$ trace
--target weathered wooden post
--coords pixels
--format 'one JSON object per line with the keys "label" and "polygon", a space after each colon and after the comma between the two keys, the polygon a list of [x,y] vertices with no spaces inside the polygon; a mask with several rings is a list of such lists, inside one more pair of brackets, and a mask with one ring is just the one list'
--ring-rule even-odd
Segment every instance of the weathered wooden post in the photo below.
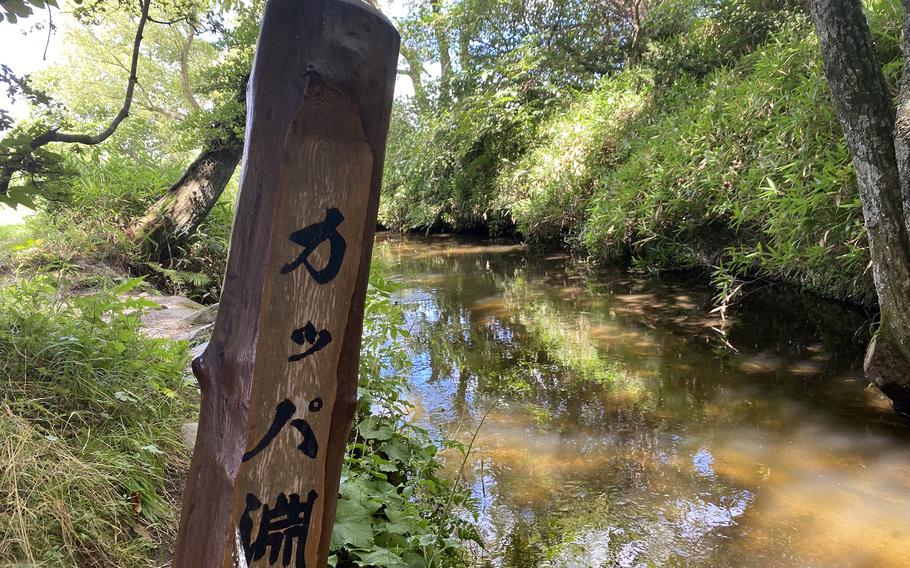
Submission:
{"label": "weathered wooden post", "polygon": [[248,91],[248,114],[241,186],[220,310],[209,347],[192,365],[203,392],[197,443],[188,479],[174,561],[175,568],[218,568],[284,566],[320,568],[326,565],[344,451],[354,411],[364,305],[399,44],[397,31],[378,11],[358,0],[268,0]]}

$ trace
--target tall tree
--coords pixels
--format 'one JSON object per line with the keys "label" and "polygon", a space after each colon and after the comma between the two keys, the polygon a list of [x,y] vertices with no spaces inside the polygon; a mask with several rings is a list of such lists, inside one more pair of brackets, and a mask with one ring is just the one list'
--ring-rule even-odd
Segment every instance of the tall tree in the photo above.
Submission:
{"label": "tall tree", "polygon": [[[859,0],[812,0],[810,7],[824,61],[824,69],[855,166],[870,250],[874,278],[881,311],[881,325],[866,353],[865,372],[894,403],[895,410],[910,416],[910,70],[905,66],[896,109],[889,93],[874,51],[872,37]],[[904,22],[903,49],[905,56],[910,53],[910,0],[904,0]]]}
{"label": "tall tree", "polygon": [[452,68],[449,39],[447,34],[446,15],[443,10],[442,0],[429,0],[432,13],[432,26],[438,52],[440,67],[440,98],[444,101],[448,99],[450,95],[450,88]]}
{"label": "tall tree", "polygon": [[[34,117],[15,126],[0,142],[0,202],[32,204],[30,194],[42,188],[42,182],[64,174],[60,143],[75,145],[97,145],[106,142],[127,123],[127,118],[138,112],[159,117],[173,132],[175,123],[185,123],[198,137],[199,153],[172,187],[144,213],[128,224],[127,235],[135,241],[152,243],[162,261],[171,255],[171,251],[204,220],[228,184],[241,158],[244,123],[245,90],[262,2],[253,2],[237,9],[239,24],[222,34],[221,47],[224,55],[214,67],[200,63],[199,54],[213,49],[209,44],[194,42],[201,29],[222,30],[217,13],[206,12],[205,4],[181,0],[141,0],[139,15],[128,23],[109,16],[120,5],[109,0],[95,0],[83,4],[77,18],[87,25],[74,35],[102,55],[96,63],[110,71],[111,81],[94,80],[99,97],[86,104],[93,94],[63,93],[89,113],[69,113],[66,106],[33,86],[34,81],[14,76],[7,68],[0,70],[0,81],[17,88],[12,90],[36,103]],[[121,101],[115,110],[110,104],[117,73],[127,73],[126,89],[117,94]],[[216,104],[203,106],[192,83],[204,74],[208,76],[202,89]],[[76,118],[83,130],[98,130],[97,134],[68,134],[62,130]],[[126,56],[119,52],[121,31],[130,30],[131,52]],[[54,92],[74,81],[57,77],[45,77]],[[219,9],[231,9],[231,0],[218,3]],[[104,15],[105,25],[92,27]],[[170,68],[162,75],[162,64]],[[177,93],[178,105],[170,94]]]}
{"label": "tall tree", "polygon": [[[146,75],[162,60],[160,43],[149,45],[149,36],[158,41],[168,35],[179,35],[184,44],[176,50],[189,61],[192,44],[179,30],[178,24],[190,28],[206,7],[194,0],[141,0],[135,8],[133,3],[116,0],[87,0],[76,5],[71,14],[81,26],[70,31],[70,39],[87,37],[98,45],[96,51],[105,53],[99,62],[102,73],[115,69],[109,85],[117,88],[117,106],[106,105],[107,96],[90,105],[95,112],[105,106],[106,112],[73,113],[60,99],[48,95],[49,90],[36,86],[32,77],[16,75],[8,66],[0,65],[0,82],[13,98],[22,97],[32,103],[31,117],[15,122],[9,112],[0,109],[0,130],[7,130],[0,139],[0,201],[13,205],[31,202],[30,194],[41,192],[44,183],[64,173],[62,149],[66,147],[95,146],[106,142],[127,123],[127,119],[139,109],[168,116],[171,120],[185,117],[177,109],[160,104],[161,92],[155,92],[151,85],[163,83],[160,76],[152,77]],[[119,52],[119,38],[126,29],[130,53]],[[49,15],[55,1],[30,0],[37,8],[47,8]],[[100,77],[94,77],[96,85],[105,83]],[[118,73],[125,73],[125,87],[121,80]],[[62,84],[71,84],[75,81],[63,80]],[[110,90],[107,84],[101,90]],[[113,39],[117,44],[106,43]]]}

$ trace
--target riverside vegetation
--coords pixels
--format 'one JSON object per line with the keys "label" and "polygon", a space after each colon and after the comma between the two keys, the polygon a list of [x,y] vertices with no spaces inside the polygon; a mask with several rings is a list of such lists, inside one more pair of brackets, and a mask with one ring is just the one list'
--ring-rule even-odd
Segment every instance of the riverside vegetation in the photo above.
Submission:
{"label": "riverside vegetation", "polygon": [[[906,159],[909,81],[905,79],[903,54],[910,50],[910,35],[901,31],[908,16],[896,1],[669,0],[521,6],[509,3],[481,3],[494,14],[478,16],[473,3],[458,3],[446,12],[434,1],[406,27],[405,52],[415,89],[412,105],[398,112],[381,216],[387,226],[403,229],[445,228],[519,234],[528,240],[563,245],[595,259],[623,262],[640,271],[699,268],[711,271],[721,309],[727,309],[750,280],[767,279],[789,282],[828,296],[879,310],[880,322],[865,361],[867,377],[894,401],[896,411],[910,416],[910,306],[910,211],[905,194],[910,165]],[[428,86],[420,81],[418,53],[440,63],[440,78]],[[617,28],[599,28],[604,20],[617,23]]]}
{"label": "riverside vegetation", "polygon": [[[216,207],[203,226],[165,268],[122,236],[122,221],[152,199],[168,172],[115,159],[80,162],[80,172],[62,197],[19,226],[4,227],[2,257],[6,282],[0,292],[0,371],[4,384],[0,421],[4,437],[0,490],[3,497],[0,525],[0,565],[129,567],[158,566],[166,560],[176,532],[181,482],[190,460],[180,440],[181,425],[197,414],[197,388],[188,370],[188,342],[149,338],[142,332],[141,313],[158,305],[138,293],[179,292],[209,303],[218,296],[232,210],[232,194]],[[367,300],[357,412],[345,461],[333,543],[332,566],[463,566],[467,561],[467,542],[480,540],[471,522],[475,504],[463,488],[441,472],[440,452],[458,454],[467,450],[457,442],[431,434],[408,421],[407,358],[396,340],[407,334],[399,308],[389,299],[396,286],[382,277],[382,265],[374,265]],[[146,276],[128,277],[130,270]]]}
{"label": "riverside vegetation", "polygon": [[[734,1],[716,2],[698,16],[699,2],[663,2],[649,16],[649,47],[637,62],[613,74],[585,76],[577,88],[565,89],[535,68],[540,48],[529,40],[485,81],[458,75],[461,98],[442,109],[424,110],[416,103],[400,107],[391,146],[381,220],[390,227],[406,230],[446,227],[458,230],[481,229],[500,234],[515,231],[530,241],[560,244],[599,259],[625,261],[642,271],[672,268],[709,268],[722,291],[729,291],[740,278],[768,277],[802,285],[829,296],[871,306],[875,301],[855,174],[823,75],[821,57],[811,20],[800,3]],[[892,89],[896,88],[903,62],[899,45],[901,13],[898,2],[867,2],[876,46]],[[427,146],[436,149],[431,158],[424,154]]]}
{"label": "riverside vegetation", "polygon": [[[159,566],[172,544],[178,519],[180,478],[185,474],[189,458],[180,441],[180,425],[195,415],[196,386],[189,376],[187,342],[147,338],[139,326],[142,310],[158,306],[148,298],[130,297],[128,293],[147,286],[141,279],[98,276],[71,281],[73,265],[61,259],[55,269],[4,287],[0,299],[0,369],[5,380],[0,422],[4,437],[0,491],[4,496],[0,536],[0,563],[51,566]],[[436,438],[406,420],[411,405],[404,399],[406,360],[393,341],[404,333],[400,311],[389,299],[390,285],[374,270],[369,293],[357,415],[345,461],[333,543],[332,566],[463,566],[465,540],[478,540],[470,521],[471,499],[439,473],[438,451],[465,451],[458,443]]]}

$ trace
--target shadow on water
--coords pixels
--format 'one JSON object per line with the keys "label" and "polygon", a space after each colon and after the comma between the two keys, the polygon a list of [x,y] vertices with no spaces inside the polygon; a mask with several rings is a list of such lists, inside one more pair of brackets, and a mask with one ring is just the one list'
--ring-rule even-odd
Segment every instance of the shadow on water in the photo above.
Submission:
{"label": "shadow on water", "polygon": [[680,276],[646,279],[573,261],[565,255],[535,255],[518,245],[463,240],[443,235],[425,238],[379,236],[376,255],[403,286],[399,296],[413,333],[406,346],[413,362],[410,378],[418,410],[415,419],[466,441],[494,400],[500,401],[479,433],[466,475],[481,508],[480,524],[488,551],[477,551],[481,562],[503,567],[648,566],[905,566],[910,542],[910,424],[891,414],[888,403],[861,377],[862,355],[869,328],[862,314],[775,286],[751,292],[725,321],[711,311],[711,291],[702,279]]}

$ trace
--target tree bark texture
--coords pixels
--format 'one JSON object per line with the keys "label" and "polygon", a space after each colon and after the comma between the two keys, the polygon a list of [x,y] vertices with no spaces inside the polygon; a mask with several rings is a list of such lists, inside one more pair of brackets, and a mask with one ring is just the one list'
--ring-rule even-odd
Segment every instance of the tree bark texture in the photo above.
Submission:
{"label": "tree bark texture", "polygon": [[[910,233],[910,73],[905,69],[904,74],[900,87],[896,114],[895,131],[895,143],[899,173],[901,178],[901,190],[905,225]],[[903,0],[904,15],[902,49],[905,59],[910,53],[910,4],[910,0]]]}
{"label": "tree bark texture", "polygon": [[187,482],[174,562],[174,568],[326,567],[345,450],[355,406],[363,314],[399,46],[398,32],[378,11],[357,0],[267,0],[247,96],[247,125],[239,196],[219,314],[208,349],[192,363],[202,391],[198,438]]}
{"label": "tree bark texture", "polygon": [[238,165],[242,152],[242,141],[232,137],[211,142],[190,165],[179,180],[139,218],[133,221],[127,231],[128,237],[135,242],[150,241],[156,245],[162,258],[169,257],[170,246],[178,244],[191,234],[208,215],[222,194]]}
{"label": "tree bark texture", "polygon": [[451,60],[449,40],[447,33],[447,28],[443,11],[442,0],[429,0],[431,9],[433,14],[433,31],[439,52],[440,68],[440,99],[446,101],[450,99],[451,69]]}
{"label": "tree bark texture", "polygon": [[811,11],[818,35],[827,79],[855,166],[872,261],[874,278],[881,311],[881,326],[867,353],[865,367],[867,375],[894,401],[896,410],[903,413],[910,412],[910,241],[905,207],[907,207],[908,161],[907,131],[910,120],[906,107],[910,96],[907,92],[910,74],[904,73],[897,117],[874,52],[871,35],[859,0],[812,0]]}

